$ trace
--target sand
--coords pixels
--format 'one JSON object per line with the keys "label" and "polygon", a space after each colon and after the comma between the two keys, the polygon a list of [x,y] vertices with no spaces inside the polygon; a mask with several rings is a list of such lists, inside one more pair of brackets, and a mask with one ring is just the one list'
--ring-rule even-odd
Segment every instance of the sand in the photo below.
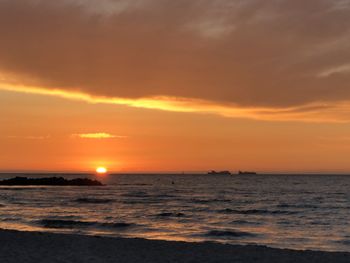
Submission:
{"label": "sand", "polygon": [[96,263],[121,262],[125,263],[134,262],[146,263],[187,262],[195,263],[196,262],[248,262],[266,262],[270,263],[279,262],[294,262],[301,263],[306,262],[310,263],[314,262],[321,263],[325,262],[350,263],[350,253],[344,253],[301,251],[274,249],[261,246],[236,246],[212,243],[193,243],[160,241],[137,239],[111,238],[73,235],[32,232],[24,232],[0,230],[0,262],[3,263],[11,262],[15,263],[64,262],[91,262]]}

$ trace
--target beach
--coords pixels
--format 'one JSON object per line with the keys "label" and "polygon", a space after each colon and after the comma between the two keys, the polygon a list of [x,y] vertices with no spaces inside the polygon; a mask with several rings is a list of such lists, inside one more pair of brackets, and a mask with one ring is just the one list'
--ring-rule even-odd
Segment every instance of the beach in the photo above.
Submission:
{"label": "beach", "polygon": [[15,263],[24,262],[28,263],[51,262],[92,262],[96,263],[121,262],[125,263],[138,262],[142,263],[189,262],[193,263],[198,262],[244,262],[248,263],[253,262],[270,262],[268,263],[281,262],[315,262],[319,263],[326,262],[334,262],[341,263],[350,262],[350,253],[340,252],[327,252],[303,251],[280,249],[275,249],[262,246],[251,246],[227,245],[207,242],[203,243],[177,242],[139,239],[117,238],[113,238],[94,236],[87,236],[68,234],[59,234],[39,232],[23,232],[8,230],[0,230],[0,262],[5,263]]}

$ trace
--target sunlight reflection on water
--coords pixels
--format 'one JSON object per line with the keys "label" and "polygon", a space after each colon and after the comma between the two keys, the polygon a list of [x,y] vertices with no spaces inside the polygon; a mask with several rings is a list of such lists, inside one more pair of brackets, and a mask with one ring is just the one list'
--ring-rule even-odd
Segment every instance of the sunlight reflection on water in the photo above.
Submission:
{"label": "sunlight reflection on water", "polygon": [[234,244],[260,244],[276,247],[302,249],[313,249],[335,251],[350,251],[350,230],[347,226],[350,214],[350,177],[342,176],[277,176],[265,175],[243,176],[173,175],[115,175],[101,179],[108,185],[101,187],[17,187],[0,187],[0,228],[36,231],[49,231],[111,236],[136,237],[155,239],[193,241],[213,241]]}

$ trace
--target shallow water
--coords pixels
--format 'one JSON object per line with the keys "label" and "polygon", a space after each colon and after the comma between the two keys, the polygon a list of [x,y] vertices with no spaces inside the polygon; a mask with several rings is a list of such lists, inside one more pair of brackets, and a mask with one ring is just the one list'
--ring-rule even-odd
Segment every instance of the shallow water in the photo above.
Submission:
{"label": "shallow water", "polygon": [[[350,251],[350,176],[328,175],[250,175],[242,176],[176,175],[112,175],[100,179],[107,185],[100,187],[51,187],[40,186],[32,187],[0,186],[0,228],[86,234],[171,240],[198,241],[213,241],[234,244],[258,244],[281,248],[308,249],[331,251]],[[13,177],[13,175],[2,175],[1,178]],[[63,175],[67,178],[74,178],[78,176]]]}

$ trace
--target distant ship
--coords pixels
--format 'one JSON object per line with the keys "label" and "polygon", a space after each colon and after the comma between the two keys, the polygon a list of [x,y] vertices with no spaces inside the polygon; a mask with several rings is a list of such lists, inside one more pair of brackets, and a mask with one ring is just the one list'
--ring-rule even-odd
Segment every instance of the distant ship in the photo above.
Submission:
{"label": "distant ship", "polygon": [[213,170],[207,173],[209,175],[231,175],[231,172],[229,171],[215,171]]}
{"label": "distant ship", "polygon": [[255,175],[258,173],[251,171],[238,171],[238,174],[241,175]]}

